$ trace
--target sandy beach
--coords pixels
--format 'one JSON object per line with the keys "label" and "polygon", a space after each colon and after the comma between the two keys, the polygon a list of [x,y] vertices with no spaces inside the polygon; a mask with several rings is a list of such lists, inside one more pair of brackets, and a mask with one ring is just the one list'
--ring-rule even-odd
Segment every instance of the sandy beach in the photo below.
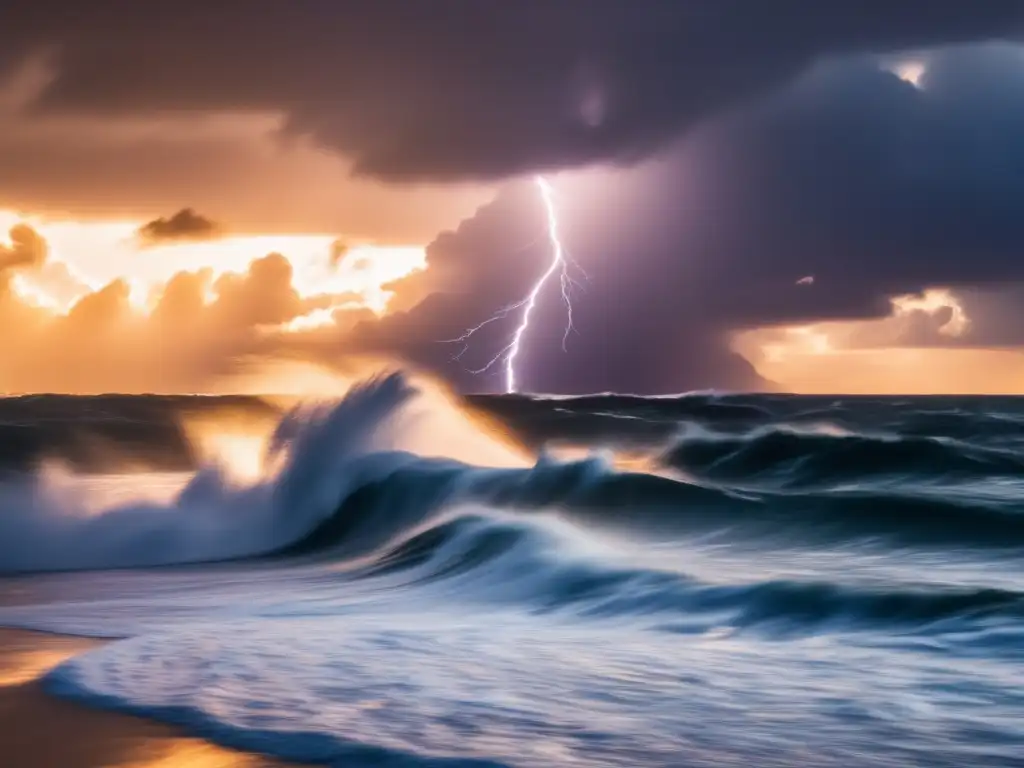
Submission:
{"label": "sandy beach", "polygon": [[0,765],[10,768],[271,768],[285,763],[225,749],[183,734],[174,728],[140,718],[90,709],[49,696],[37,681],[39,676],[66,658],[100,645],[103,641],[14,630],[0,629]]}

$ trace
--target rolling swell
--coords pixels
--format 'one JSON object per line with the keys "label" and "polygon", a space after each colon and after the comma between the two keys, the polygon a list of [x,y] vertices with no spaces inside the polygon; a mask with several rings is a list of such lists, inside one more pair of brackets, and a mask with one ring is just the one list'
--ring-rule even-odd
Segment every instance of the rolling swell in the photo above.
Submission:
{"label": "rolling swell", "polygon": [[1006,450],[975,445],[946,438],[815,432],[773,427],[760,429],[741,435],[701,433],[684,437],[663,456],[664,464],[708,478],[734,481],[767,480],[784,487],[806,487],[877,478],[904,478],[929,481],[999,476],[1024,479],[1024,458]]}
{"label": "rolling swell", "polygon": [[706,584],[682,572],[638,568],[611,558],[581,539],[581,533],[569,525],[541,518],[526,519],[488,513],[463,513],[422,528],[384,550],[360,574],[363,578],[390,577],[400,579],[403,586],[441,586],[461,598],[490,605],[510,603],[537,613],[565,613],[588,619],[635,618],[665,631],[700,632],[713,628],[755,629],[787,634],[835,629],[961,630],[977,622],[1017,622],[1024,617],[1024,595],[1000,589],[945,589],[893,585],[885,590],[830,583],[778,580],[749,584]]}
{"label": "rolling swell", "polygon": [[392,459],[393,471],[369,474],[370,478],[341,499],[334,512],[296,541],[274,552],[277,557],[310,556],[349,557],[368,552],[450,508],[468,505],[481,505],[525,515],[540,510],[563,509],[596,519],[615,520],[623,509],[635,514],[639,525],[648,511],[651,519],[705,515],[711,520],[723,515],[733,499],[723,491],[647,474],[614,472],[598,458],[562,463],[540,460],[534,467],[519,469],[486,469],[453,462],[409,456],[403,461]]}
{"label": "rolling swell", "polygon": [[312,557],[342,560],[367,554],[458,507],[478,506],[526,518],[557,509],[583,528],[594,527],[623,531],[636,535],[707,535],[764,542],[766,546],[827,546],[868,541],[890,547],[1015,548],[1024,545],[1024,519],[1015,500],[999,502],[938,494],[922,495],[878,486],[868,489],[838,490],[761,491],[740,493],[652,475],[612,471],[594,459],[568,463],[540,463],[533,468],[490,470],[410,456],[391,470],[353,488],[332,513],[295,542],[276,550],[274,557]]}

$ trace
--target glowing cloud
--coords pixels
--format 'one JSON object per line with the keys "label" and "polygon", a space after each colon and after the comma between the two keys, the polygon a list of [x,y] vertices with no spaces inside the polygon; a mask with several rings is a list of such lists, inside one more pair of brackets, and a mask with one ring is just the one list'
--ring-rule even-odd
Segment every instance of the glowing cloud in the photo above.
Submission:
{"label": "glowing cloud", "polygon": [[946,308],[950,311],[949,320],[937,329],[940,334],[952,337],[960,337],[966,332],[970,325],[970,320],[967,316],[958,298],[947,289],[928,289],[922,293],[901,296],[892,298],[891,302],[895,316],[906,315],[912,312],[924,312],[928,314],[934,314]]}
{"label": "glowing cloud", "polygon": [[885,67],[902,80],[912,85],[916,88],[920,88],[922,78],[927,71],[927,65],[924,61],[914,58],[896,60]]}
{"label": "glowing cloud", "polygon": [[379,314],[385,310],[391,294],[382,286],[425,267],[427,258],[423,246],[381,246],[369,243],[353,244],[339,254],[336,235],[318,234],[278,235],[227,235],[211,240],[170,239],[160,242],[140,242],[137,235],[140,225],[137,221],[86,222],[21,216],[0,210],[0,233],[24,222],[45,239],[49,251],[48,260],[51,265],[62,265],[81,288],[71,292],[55,281],[28,274],[18,283],[19,292],[41,306],[63,312],[86,291],[95,291],[113,280],[122,279],[130,286],[132,304],[143,311],[151,306],[153,294],[159,294],[167,282],[180,272],[210,270],[213,278],[230,273],[243,274],[252,262],[271,253],[282,253],[293,267],[293,285],[301,297],[329,294],[358,295],[363,304]]}

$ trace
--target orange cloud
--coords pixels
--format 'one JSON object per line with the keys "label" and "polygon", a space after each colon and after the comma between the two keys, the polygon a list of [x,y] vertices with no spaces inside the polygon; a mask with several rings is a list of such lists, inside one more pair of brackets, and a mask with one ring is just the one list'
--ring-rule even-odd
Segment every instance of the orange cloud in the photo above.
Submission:
{"label": "orange cloud", "polygon": [[18,224],[11,228],[9,235],[11,244],[7,246],[0,244],[0,270],[4,270],[19,267],[40,265],[46,260],[47,250],[45,240],[32,228],[23,224]]}
{"label": "orange cloud", "polygon": [[1024,392],[1024,352],[1016,349],[993,349],[982,346],[968,346],[971,321],[959,297],[948,289],[934,288],[921,293],[892,297],[890,315],[876,320],[825,322],[801,326],[754,329],[735,335],[734,348],[750,360],[761,375],[777,383],[782,390],[805,393],[852,394],[971,394]]}
{"label": "orange cloud", "polygon": [[755,364],[758,372],[776,382],[782,390],[810,394],[1024,394],[1024,353],[1017,350],[929,348],[879,348],[862,350],[845,350],[817,356],[803,355],[780,362]]}
{"label": "orange cloud", "polygon": [[[0,323],[8,331],[0,337],[0,392],[211,392],[223,378],[250,371],[255,361],[305,361],[315,366],[337,367],[335,339],[351,331],[357,322],[377,317],[372,305],[373,254],[364,249],[352,269],[361,276],[350,291],[326,284],[321,293],[304,293],[296,286],[296,268],[286,256],[276,252],[253,260],[244,271],[218,273],[211,267],[179,271],[164,282],[155,284],[146,302],[138,302],[131,279],[119,276],[93,289],[77,280],[63,263],[47,260],[49,249],[45,240],[32,228],[22,224],[11,229],[11,243],[0,254]],[[48,300],[49,291],[63,288],[68,304]]]}

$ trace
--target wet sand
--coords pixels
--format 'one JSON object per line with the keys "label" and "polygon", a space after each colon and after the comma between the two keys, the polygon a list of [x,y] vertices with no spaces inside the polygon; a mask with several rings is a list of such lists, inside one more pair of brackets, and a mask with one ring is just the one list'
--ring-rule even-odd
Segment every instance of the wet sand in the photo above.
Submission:
{"label": "wet sand", "polygon": [[49,696],[37,681],[39,675],[68,657],[101,645],[102,641],[15,630],[0,629],[0,766],[8,768],[276,768],[288,764],[223,748],[183,734],[175,728],[136,717],[90,709]]}

